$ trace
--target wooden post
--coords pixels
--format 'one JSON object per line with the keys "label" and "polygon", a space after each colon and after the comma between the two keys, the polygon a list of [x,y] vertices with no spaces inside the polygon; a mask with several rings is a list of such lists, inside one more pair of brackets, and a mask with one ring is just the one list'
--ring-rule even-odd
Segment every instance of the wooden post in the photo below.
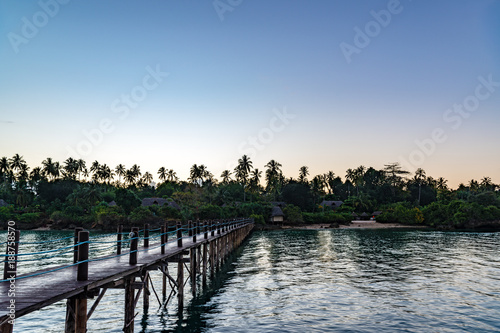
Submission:
{"label": "wooden post", "polygon": [[[88,281],[88,267],[89,237],[89,231],[82,230],[78,232],[78,262],[79,262],[77,270],[77,281]],[[86,333],[87,329],[87,298],[85,294],[81,294],[75,297],[75,304],[74,308],[75,314],[75,324],[74,333]]]}
{"label": "wooden post", "polygon": [[160,228],[160,234],[161,250],[161,254],[165,254],[165,227],[163,224]]}
{"label": "wooden post", "polygon": [[215,224],[213,220],[210,221],[210,226],[211,236],[214,236],[215,234]]}
{"label": "wooden post", "polygon": [[66,310],[65,332],[66,333],[75,333],[76,317],[75,319],[76,311],[76,297],[72,297],[67,299]]}
{"label": "wooden post", "polygon": [[150,293],[149,286],[149,273],[150,272],[146,271],[143,277],[143,281],[144,285],[143,290],[143,303],[144,313],[147,313],[147,311],[149,308],[149,297]]}
{"label": "wooden post", "polygon": [[135,279],[134,277],[126,277],[125,280],[125,296],[124,327],[123,331],[126,333],[134,333],[134,321],[135,299],[133,284]]}
{"label": "wooden post", "polygon": [[180,221],[178,221],[176,227],[177,225],[177,241],[178,247],[182,247],[182,226]]}
{"label": "wooden post", "polygon": [[77,296],[76,301],[76,316],[75,329],[75,333],[86,333],[87,331],[87,299],[85,295],[84,294],[80,294],[80,296]]}
{"label": "wooden post", "polygon": [[[76,245],[78,242],[78,234],[79,232],[85,230],[81,227],[76,227],[74,230],[74,244],[76,247]],[[76,263],[78,260],[78,249],[75,247],[74,246],[74,252],[73,263]]]}
{"label": "wooden post", "polygon": [[117,231],[117,255],[121,255],[122,241],[123,225],[119,225]]}
{"label": "wooden post", "polygon": [[196,247],[194,247],[190,249],[190,270],[191,288],[193,296],[197,295],[196,294],[196,272],[197,268],[196,265],[197,261],[196,257]]}
{"label": "wooden post", "polygon": [[88,280],[88,262],[89,242],[88,244],[89,238],[89,231],[79,231],[78,236],[78,243],[80,243],[78,246],[78,262],[77,281],[84,281]]}
{"label": "wooden post", "polygon": [[137,227],[133,227],[131,231],[131,233],[132,239],[131,237],[130,251],[129,264],[132,265],[136,265],[137,263],[137,259],[138,239],[139,235]]}
{"label": "wooden post", "polygon": [[[75,333],[76,317],[76,297],[67,298],[66,307],[65,333]],[[77,227],[74,231],[74,252],[73,263],[78,262],[78,247],[75,245],[78,244],[78,235],[80,231],[84,231],[82,227]]]}
{"label": "wooden post", "polygon": [[[207,275],[208,249],[208,244],[206,241],[203,245],[203,262],[202,281],[203,286],[205,289],[207,282]],[[205,236],[207,236],[206,229],[206,223],[205,226]]]}
{"label": "wooden post", "polygon": [[147,222],[144,227],[144,246],[145,248],[149,247],[149,232],[150,226]]}
{"label": "wooden post", "polygon": [[198,221],[194,221],[193,224],[193,243],[196,243],[198,230]]}
{"label": "wooden post", "polygon": [[208,239],[208,223],[209,223],[208,221],[204,221],[203,223],[204,239]]}
{"label": "wooden post", "polygon": [[183,260],[183,256],[182,251],[178,256],[179,261],[178,262],[177,280],[178,292],[178,310],[180,318],[181,318],[183,312],[184,302],[184,281],[183,264],[184,266]]}

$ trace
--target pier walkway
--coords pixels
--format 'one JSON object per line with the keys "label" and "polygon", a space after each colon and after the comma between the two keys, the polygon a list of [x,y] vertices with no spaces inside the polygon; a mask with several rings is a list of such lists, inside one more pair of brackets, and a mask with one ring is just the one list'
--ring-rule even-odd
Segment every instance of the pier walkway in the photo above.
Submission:
{"label": "pier walkway", "polygon": [[[65,332],[86,332],[86,324],[108,288],[125,288],[124,332],[133,332],[135,307],[142,292],[145,307],[149,306],[149,296],[153,294],[150,287],[152,283],[148,273],[152,271],[161,271],[163,278],[163,300],[167,294],[167,281],[170,288],[170,293],[167,302],[176,294],[180,312],[183,307],[184,285],[188,280],[192,280],[191,291],[196,294],[196,274],[202,275],[203,285],[206,285],[207,275],[213,276],[229,253],[240,245],[253,229],[253,220],[247,219],[227,221],[189,222],[186,227],[178,223],[173,231],[168,232],[168,226],[162,226],[159,235],[155,237],[149,236],[149,226],[145,225],[142,238],[138,229],[133,227],[129,237],[119,229],[116,242],[116,254],[88,259],[89,232],[79,228],[75,230],[74,253],[73,263],[16,276],[15,270],[22,253],[9,254],[9,245],[17,245],[19,241],[19,231],[8,231],[7,253],[1,257],[5,263],[4,278],[0,283],[0,333],[12,333],[15,321],[22,320],[22,316],[62,300],[67,300]],[[176,262],[177,274],[171,276],[167,267],[169,262]],[[122,253],[121,243],[130,241],[130,248]],[[97,297],[91,308],[87,309],[87,300]],[[16,235],[16,242],[11,242],[12,236]],[[187,279],[184,278],[184,268],[187,272]],[[149,242],[158,237],[158,242]],[[175,236],[169,240],[169,234]],[[155,295],[159,302],[159,296]]]}

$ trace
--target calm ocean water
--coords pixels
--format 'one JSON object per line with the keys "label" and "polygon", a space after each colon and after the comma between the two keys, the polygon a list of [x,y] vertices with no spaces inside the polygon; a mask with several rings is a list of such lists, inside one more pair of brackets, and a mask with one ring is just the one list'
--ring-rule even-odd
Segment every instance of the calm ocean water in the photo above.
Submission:
{"label": "calm ocean water", "polygon": [[[159,310],[155,295],[151,295],[149,312],[144,313],[141,300],[138,305],[135,332],[500,332],[500,233],[483,233],[387,230],[345,230],[292,230],[254,233],[225,266],[217,279],[195,298],[189,296],[189,282],[183,315],[179,316],[175,299],[164,310]],[[121,332],[123,325],[123,290],[109,290],[88,323],[89,332]],[[65,302],[60,302],[20,318],[16,321],[15,332],[64,332]],[[70,236],[71,232],[53,232],[23,232],[22,241],[33,241]],[[22,273],[41,268],[41,261],[21,265]],[[106,244],[96,245],[94,254],[109,253],[114,249],[104,249]],[[156,290],[160,292],[160,274],[153,273]],[[25,250],[36,251],[40,245],[27,245]],[[71,244],[71,240],[62,240],[55,245]],[[114,240],[104,237],[99,240]],[[6,236],[2,232],[0,241]]]}

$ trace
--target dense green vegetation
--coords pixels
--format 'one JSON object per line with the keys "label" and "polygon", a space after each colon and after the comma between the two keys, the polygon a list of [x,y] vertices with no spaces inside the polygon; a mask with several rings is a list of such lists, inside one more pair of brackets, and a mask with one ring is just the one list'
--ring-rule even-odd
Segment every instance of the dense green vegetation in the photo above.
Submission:
{"label": "dense green vegetation", "polygon": [[[32,228],[47,225],[60,228],[81,225],[90,228],[112,229],[118,224],[128,225],[180,220],[231,218],[249,215],[262,224],[269,220],[272,208],[276,202],[285,202],[284,212],[287,223],[349,223],[353,213],[370,215],[375,211],[383,212],[376,221],[426,225],[442,228],[466,228],[497,224],[500,219],[500,199],[499,188],[487,176],[480,181],[472,180],[466,185],[462,184],[455,190],[449,188],[444,178],[435,179],[426,175],[424,170],[420,169],[413,175],[403,169],[396,163],[386,165],[382,170],[362,166],[347,170],[344,180],[331,171],[308,180],[309,172],[306,166],[300,168],[297,178],[285,178],[281,170],[281,164],[273,160],[266,164],[264,173],[255,167],[247,155],[242,157],[234,170],[225,170],[218,181],[205,165],[192,165],[188,180],[179,180],[175,171],[160,167],[157,173],[161,182],[156,186],[152,185],[153,175],[147,171],[143,173],[137,164],[128,169],[122,163],[113,169],[95,160],[88,168],[85,161],[69,158],[61,164],[48,158],[42,162],[42,166],[30,169],[21,155],[17,154],[11,158],[2,157],[0,161],[0,221],[4,227],[6,220],[15,220],[21,228]],[[167,203],[162,205],[141,206],[142,198],[166,198]],[[324,200],[345,202],[340,208],[334,209],[320,205]],[[262,176],[266,182],[261,183]]]}

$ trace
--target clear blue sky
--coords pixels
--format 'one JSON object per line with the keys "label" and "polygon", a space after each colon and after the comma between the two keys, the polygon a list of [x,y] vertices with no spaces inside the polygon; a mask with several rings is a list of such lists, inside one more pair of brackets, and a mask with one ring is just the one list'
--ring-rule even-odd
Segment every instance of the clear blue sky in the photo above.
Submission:
{"label": "clear blue sky", "polygon": [[113,167],[120,163],[130,168],[135,163],[155,175],[159,167],[174,169],[181,178],[186,179],[192,164],[205,164],[217,177],[245,153],[250,154],[255,167],[262,169],[273,158],[282,164],[285,175],[296,177],[302,164],[310,167],[311,176],[331,170],[344,178],[346,169],[362,165],[382,168],[386,163],[401,162],[408,171],[421,166],[430,176],[447,178],[451,186],[488,176],[500,184],[500,130],[500,25],[500,0],[398,1],[264,0],[176,1],[78,1],[58,0],[22,1],[6,0],[0,3],[0,155],[9,157],[19,152],[33,168],[49,156],[61,162],[69,156],[108,164]]}

